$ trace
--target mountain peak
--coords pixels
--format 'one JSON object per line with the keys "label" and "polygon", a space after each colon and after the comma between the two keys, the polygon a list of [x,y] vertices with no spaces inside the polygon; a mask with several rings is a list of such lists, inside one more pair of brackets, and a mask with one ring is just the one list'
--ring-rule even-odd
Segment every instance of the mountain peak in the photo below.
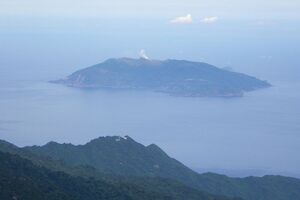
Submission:
{"label": "mountain peak", "polygon": [[[222,175],[212,173],[198,174],[164,153],[157,145],[153,144],[145,146],[136,142],[129,137],[113,136],[108,136],[95,139],[90,142],[103,142],[96,145],[69,145],[53,142],[47,143],[54,148],[47,148],[47,145],[22,148],[18,148],[7,142],[0,140],[0,151],[2,151],[20,155],[21,157],[32,161],[25,165],[15,163],[16,156],[13,156],[12,166],[3,166],[9,163],[2,160],[10,154],[0,154],[1,159],[2,169],[8,171],[14,170],[18,167],[31,167],[24,170],[17,170],[18,175],[13,175],[13,180],[20,176],[20,172],[25,173],[32,169],[32,163],[38,166],[42,166],[55,171],[61,171],[66,172],[72,175],[87,177],[96,177],[106,181],[108,177],[114,178],[108,183],[114,183],[116,179],[127,182],[134,183],[132,186],[141,184],[144,188],[149,188],[152,186],[157,186],[156,190],[149,190],[152,194],[156,191],[168,191],[172,194],[177,191],[181,198],[167,198],[171,199],[228,199],[222,196],[237,197],[242,197],[246,200],[261,199],[271,200],[295,199],[299,199],[300,193],[300,180],[293,178],[278,176],[251,177],[243,178],[232,178]],[[186,194],[190,194],[190,190],[186,190],[177,181],[194,188],[198,190],[220,195],[220,197],[210,197],[207,193],[203,193],[199,196],[194,196],[194,198],[187,198]],[[45,173],[45,169],[39,167],[34,169],[30,175],[34,175],[41,170]],[[44,181],[48,181],[52,176],[42,181],[40,176],[37,180],[43,186],[45,186]],[[17,179],[23,182],[21,185],[27,186],[32,184],[24,184],[23,180],[30,180],[27,175],[25,179]],[[3,178],[2,187],[7,185],[7,180]],[[115,174],[112,176],[106,174],[104,178],[101,172],[105,172],[111,174]],[[171,190],[172,185],[179,189]],[[11,175],[11,173],[2,173],[2,175]],[[86,190],[88,195],[91,190]],[[68,178],[68,184],[72,184]],[[94,195],[93,197],[87,199],[95,199]],[[71,190],[72,195],[75,190]],[[60,173],[58,178],[62,177]],[[150,177],[156,177],[154,180]],[[158,199],[153,197],[149,199]],[[144,199],[142,198],[133,198],[136,199]],[[141,177],[136,179],[139,175]]]}
{"label": "mountain peak", "polygon": [[66,78],[53,82],[64,84],[68,86],[81,88],[108,89],[135,89],[166,93],[172,95],[178,96],[201,97],[238,97],[242,96],[244,92],[256,90],[262,88],[270,87],[270,84],[251,76],[222,69],[206,63],[171,59],[162,61],[160,60],[151,60],[143,58],[136,59],[124,57],[126,58],[117,58],[109,59],[104,62],[75,72]]}
{"label": "mountain peak", "polygon": [[147,174],[150,176],[169,173],[169,167],[173,166],[174,169],[179,168],[187,169],[185,166],[174,159],[170,158],[165,152],[156,145],[152,144],[148,146],[145,146],[137,142],[128,136],[103,136],[92,140],[84,145],[68,145],[51,142],[43,146],[26,147],[26,149],[34,153],[39,154],[42,156],[49,156],[56,160],[62,160],[72,166],[85,165],[89,165],[101,171],[111,173],[130,175],[137,176],[135,175]]}
{"label": "mountain peak", "polygon": [[84,145],[99,143],[112,142],[116,142],[127,141],[136,142],[133,139],[126,135],[127,136],[101,136],[95,139],[94,139]]}
{"label": "mountain peak", "polygon": [[115,64],[122,64],[131,66],[135,66],[152,65],[156,65],[164,61],[157,60],[153,60],[147,59],[140,57],[142,58],[136,58],[122,57],[120,58],[115,58],[109,59],[105,61],[104,62],[104,63]]}
{"label": "mountain peak", "polygon": [[46,142],[45,146],[53,146],[60,145],[60,144],[54,141],[51,141],[47,143]]}
{"label": "mountain peak", "polygon": [[146,147],[149,151],[151,151],[156,154],[159,154],[164,156],[168,156],[160,147],[155,144],[151,144]]}

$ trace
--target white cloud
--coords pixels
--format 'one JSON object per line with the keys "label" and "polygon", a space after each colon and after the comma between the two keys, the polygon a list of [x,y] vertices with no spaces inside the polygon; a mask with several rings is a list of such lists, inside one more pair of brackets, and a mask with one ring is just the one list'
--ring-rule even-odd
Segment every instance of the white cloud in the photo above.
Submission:
{"label": "white cloud", "polygon": [[216,16],[208,16],[210,17],[205,17],[202,19],[201,20],[202,23],[210,24],[211,23],[216,23],[214,22],[218,21],[219,18]]}
{"label": "white cloud", "polygon": [[141,49],[139,53],[141,59],[142,58],[148,60],[149,60],[149,57],[146,55],[146,51],[143,49]]}
{"label": "white cloud", "polygon": [[169,22],[172,22],[170,23],[183,24],[189,24],[193,22],[193,19],[191,14],[186,14],[188,15],[184,16],[177,17]]}

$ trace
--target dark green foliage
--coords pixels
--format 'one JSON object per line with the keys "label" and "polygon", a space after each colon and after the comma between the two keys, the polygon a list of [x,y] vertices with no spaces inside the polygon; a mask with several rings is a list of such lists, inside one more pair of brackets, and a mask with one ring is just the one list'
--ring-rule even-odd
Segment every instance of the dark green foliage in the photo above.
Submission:
{"label": "dark green foliage", "polygon": [[[12,199],[33,200],[104,200],[150,200],[154,199],[161,200],[170,200],[174,198],[160,194],[155,191],[149,192],[138,187],[128,184],[110,184],[97,180],[73,177],[62,172],[55,172],[33,165],[30,161],[23,159],[19,156],[0,152],[0,199],[7,200]],[[213,200],[218,199],[222,200],[228,198],[214,198],[210,195],[204,195],[200,196],[195,193],[194,199]]]}
{"label": "dark green foliage", "polygon": [[[157,178],[124,177],[104,174],[100,173],[93,168],[88,166],[72,167],[66,167],[62,162],[58,162],[41,156],[36,156],[25,150],[18,149],[17,147],[4,141],[0,141],[0,194],[0,199],[12,199],[14,198],[27,200],[32,199],[36,200],[43,199],[62,199],[67,200],[72,199],[89,200],[106,199],[104,200],[124,199],[141,200],[145,199],[169,200],[167,199],[178,200],[184,199],[187,200],[229,200],[229,198],[212,195],[188,187],[175,181]],[[34,162],[28,160],[13,154],[16,154],[29,158]],[[11,152],[12,154],[1,153],[1,151]],[[46,167],[40,167],[33,164],[36,163],[41,166]],[[56,171],[62,169],[65,173]]]}
{"label": "dark green foliage", "polygon": [[145,176],[151,176],[172,177],[175,175],[181,178],[185,178],[187,176],[194,176],[195,173],[176,160],[171,158],[156,145],[150,145],[146,147],[136,142],[128,136],[124,138],[115,136],[117,137],[102,137],[94,140],[84,145],[75,146],[71,144],[60,144],[53,142],[51,142],[41,147],[36,146],[23,148],[27,151],[31,153],[43,156],[48,156],[56,160],[61,160],[70,166],[89,165],[103,172],[122,175]]}
{"label": "dark green foliage", "polygon": [[198,187],[205,191],[216,194],[222,194],[228,196],[239,196],[245,199],[250,200],[285,200],[300,199],[300,180],[295,178],[279,176],[270,176],[270,175],[262,177],[233,178],[230,178],[226,176],[210,173],[198,175],[199,181]]}
{"label": "dark green foliage", "polygon": [[61,83],[72,87],[91,88],[118,89],[144,89],[162,92],[174,95],[185,96],[217,96],[224,97],[241,96],[245,91],[249,91],[270,86],[267,82],[239,73],[227,71],[205,63],[193,62],[181,60],[152,61],[144,59],[137,59],[123,58],[121,59],[110,59],[102,63],[78,71],[72,74],[65,79],[54,81],[56,83]]}
{"label": "dark green foliage", "polygon": [[176,180],[191,187],[214,194],[236,197],[242,197],[248,200],[287,200],[300,198],[300,180],[292,178],[275,176],[241,178],[231,178],[224,176],[211,173],[203,174],[199,174],[193,171],[174,159],[170,157],[155,145],[150,145],[146,147],[136,142],[129,137],[124,138],[120,137],[101,137],[90,142],[85,145],[76,146],[69,144],[48,143],[47,145],[40,147],[37,146],[25,148],[33,153],[40,155],[49,156],[58,160],[62,160],[71,166],[86,165],[90,165],[103,172],[123,175],[128,176],[139,176],[162,177]]}
{"label": "dark green foliage", "polygon": [[27,160],[23,159],[18,156],[0,152],[0,199],[12,199],[33,200],[45,199],[49,200],[70,199],[82,199],[80,200],[88,199],[118,199],[123,200],[130,199],[129,196],[112,186],[103,182],[87,180],[82,178],[75,178],[60,172],[54,172],[47,170],[44,168],[37,167]]}
{"label": "dark green foliage", "polygon": [[[241,197],[247,200],[289,200],[300,199],[300,179],[278,176],[253,177],[243,178],[231,178],[226,176],[211,173],[199,174],[186,167],[175,159],[171,158],[156,145],[143,146],[129,137],[100,137],[84,145],[60,144],[52,142],[42,147],[36,146],[19,149],[25,157],[38,161],[51,169],[60,170],[76,176],[91,177],[113,184],[122,184],[134,186],[151,193],[159,193],[168,196],[172,196],[173,199],[204,199],[210,195],[199,191],[204,191],[213,194],[235,197]],[[44,157],[51,157],[57,161],[51,161]],[[56,164],[47,164],[47,162],[52,162]],[[0,151],[2,146],[6,146],[0,144]],[[13,146],[13,149],[18,147]]]}

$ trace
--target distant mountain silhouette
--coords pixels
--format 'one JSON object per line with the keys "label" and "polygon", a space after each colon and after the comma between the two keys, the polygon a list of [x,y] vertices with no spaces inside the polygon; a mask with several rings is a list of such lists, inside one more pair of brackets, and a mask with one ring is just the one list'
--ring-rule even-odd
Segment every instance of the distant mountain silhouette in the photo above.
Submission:
{"label": "distant mountain silhouette", "polygon": [[163,61],[143,59],[119,58],[121,59],[109,59],[104,62],[75,72],[66,78],[54,81],[52,83],[58,83],[73,87],[84,88],[120,89],[130,89],[147,90],[166,93],[178,96],[215,97],[231,97],[242,96],[244,92],[250,91],[271,86],[268,82],[260,80],[254,77],[243,74],[222,69],[206,63],[186,61],[184,60],[167,60]]}

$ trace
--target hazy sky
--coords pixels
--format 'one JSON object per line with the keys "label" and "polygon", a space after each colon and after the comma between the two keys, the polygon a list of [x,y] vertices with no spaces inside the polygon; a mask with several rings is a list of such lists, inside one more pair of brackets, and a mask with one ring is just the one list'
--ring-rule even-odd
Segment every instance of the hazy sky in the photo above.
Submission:
{"label": "hazy sky", "polygon": [[298,65],[300,61],[296,53],[300,51],[300,0],[268,0],[264,1],[220,0],[187,0],[183,1],[165,0],[111,0],[107,1],[97,0],[0,0],[0,70],[4,68],[26,70],[29,66],[35,70],[55,76],[60,75],[71,72],[76,69],[88,66],[112,57],[136,57],[141,49],[145,49],[150,58],[161,59],[173,58],[194,60],[208,62],[222,67],[229,66],[236,70],[255,75],[264,79],[281,78],[286,79],[297,78],[296,74],[300,72]]}
{"label": "hazy sky", "polygon": [[179,14],[192,13],[196,16],[215,15],[221,16],[225,18],[240,19],[247,18],[258,19],[262,18],[281,19],[299,19],[300,0],[267,0],[263,1],[253,0],[254,1],[246,0],[187,0],[183,1],[173,0],[142,0],[112,0],[108,1],[100,0],[88,0],[86,1],[78,0],[0,0],[0,12],[2,15],[39,16],[45,16],[49,17],[54,16],[82,16],[87,17],[94,16],[101,17],[105,16],[114,17],[124,17],[129,16],[138,17],[143,17],[147,16],[152,18],[161,17],[166,17]]}

